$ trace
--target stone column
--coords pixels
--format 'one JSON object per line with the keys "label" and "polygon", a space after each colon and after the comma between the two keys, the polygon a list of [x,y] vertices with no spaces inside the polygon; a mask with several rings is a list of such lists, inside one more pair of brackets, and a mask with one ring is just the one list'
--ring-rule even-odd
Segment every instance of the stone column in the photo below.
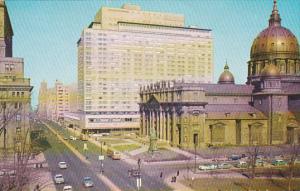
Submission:
{"label": "stone column", "polygon": [[169,121],[168,126],[169,127],[168,130],[169,140],[172,145],[173,141],[173,133],[172,135],[173,129],[173,115],[172,111],[169,111],[168,114],[168,119],[169,119],[168,123]]}
{"label": "stone column", "polygon": [[165,140],[168,141],[169,141],[169,127],[168,122],[169,124],[168,119],[168,111],[166,111],[165,114]]}
{"label": "stone column", "polygon": [[177,145],[177,140],[178,140],[176,131],[177,129],[176,125],[177,123],[176,119],[177,120],[176,114],[174,106],[171,111],[171,123],[169,123],[173,126],[171,126],[172,140],[172,145],[175,146]]}
{"label": "stone column", "polygon": [[146,113],[147,117],[146,116],[147,119],[146,132],[145,132],[147,137],[148,136],[149,136],[150,122],[150,111],[147,111],[147,115]]}
{"label": "stone column", "polygon": [[157,111],[155,110],[153,111],[154,117],[154,127],[153,127],[155,131],[156,135],[158,135],[158,130],[157,132],[158,126],[158,118]]}
{"label": "stone column", "polygon": [[144,116],[144,111],[142,108],[140,111],[140,136],[142,137],[144,133],[143,134],[144,130],[144,120],[145,114]]}
{"label": "stone column", "polygon": [[159,119],[160,125],[160,134],[159,138],[162,139],[164,139],[163,134],[163,112],[161,109],[159,112],[160,118],[159,116],[160,121]]}

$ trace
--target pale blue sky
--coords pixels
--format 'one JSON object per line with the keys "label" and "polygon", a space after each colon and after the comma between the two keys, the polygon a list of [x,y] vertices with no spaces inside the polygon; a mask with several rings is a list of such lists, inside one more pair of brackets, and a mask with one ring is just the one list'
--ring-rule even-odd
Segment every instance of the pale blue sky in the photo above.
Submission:
{"label": "pale blue sky", "polygon": [[[268,20],[272,10],[273,0],[128,0],[126,1],[120,0],[6,0],[6,1],[14,31],[14,57],[23,57],[25,61],[25,66],[26,76],[31,78],[31,82],[34,87],[32,101],[34,107],[37,103],[39,85],[42,80],[46,80],[52,86],[56,78],[65,83],[77,82],[77,52],[76,43],[80,36],[81,32],[84,27],[88,26],[101,6],[119,7],[125,3],[139,4],[143,10],[154,11],[179,13],[185,15],[185,22],[186,26],[195,25],[201,28],[207,28],[212,29],[214,40],[214,63],[215,67],[214,76],[215,83],[223,69],[226,58],[237,83],[245,83],[247,74],[247,63],[252,42],[259,32],[268,26]],[[282,21],[282,25],[290,29],[297,37],[300,41],[300,31],[299,27],[300,19],[300,0],[278,0],[278,6]]]}

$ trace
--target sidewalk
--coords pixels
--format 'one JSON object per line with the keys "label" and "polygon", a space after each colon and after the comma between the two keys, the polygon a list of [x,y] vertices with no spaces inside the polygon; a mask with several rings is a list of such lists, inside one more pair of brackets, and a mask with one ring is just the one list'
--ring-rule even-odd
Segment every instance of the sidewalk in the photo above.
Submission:
{"label": "sidewalk", "polygon": [[[189,171],[185,170],[181,170],[179,176],[178,175],[177,177],[175,173],[173,174],[169,174],[164,178],[164,182],[169,186],[176,191],[192,191],[194,190],[192,186],[194,181],[200,178],[212,178],[210,179],[218,178],[222,178],[227,177],[230,175],[231,178],[245,178],[244,176],[239,173],[234,172],[226,173],[215,174],[211,174],[207,172],[197,173],[196,174],[190,169]],[[183,181],[188,181],[190,185],[190,186],[185,185],[181,182]],[[176,182],[171,182],[172,176],[176,176],[176,180]]]}
{"label": "sidewalk", "polygon": [[[34,158],[36,159],[30,159],[29,164],[33,165],[32,166],[32,170],[30,175],[30,179],[29,190],[32,191],[38,184],[41,190],[42,191],[56,191],[55,185],[52,178],[51,174],[48,168],[48,164],[46,161],[43,153],[41,153]],[[34,168],[35,164],[42,164],[43,166],[43,168]]]}

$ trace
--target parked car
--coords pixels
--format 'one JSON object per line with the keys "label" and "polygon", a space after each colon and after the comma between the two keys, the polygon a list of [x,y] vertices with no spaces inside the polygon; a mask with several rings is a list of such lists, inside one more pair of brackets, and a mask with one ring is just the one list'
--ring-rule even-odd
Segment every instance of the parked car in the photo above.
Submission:
{"label": "parked car", "polygon": [[58,165],[60,169],[67,169],[67,165],[68,166],[66,162],[59,162]]}
{"label": "parked car", "polygon": [[60,184],[64,183],[64,179],[62,175],[63,174],[56,174],[54,177],[54,181],[56,184]]}
{"label": "parked car", "polygon": [[242,158],[242,156],[238,155],[234,155],[236,154],[232,155],[228,158],[231,160],[238,160]]}
{"label": "parked car", "polygon": [[199,170],[212,170],[217,169],[217,165],[213,164],[202,164],[204,165],[199,165]]}
{"label": "parked car", "polygon": [[68,185],[67,185],[63,187],[63,191],[72,191],[72,186]]}
{"label": "parked car", "polygon": [[287,165],[287,162],[281,159],[277,159],[273,161],[272,164],[272,165],[277,166]]}
{"label": "parked car", "polygon": [[93,183],[92,179],[89,177],[84,177],[83,181],[83,185],[86,187],[93,187],[94,184]]}
{"label": "parked car", "polygon": [[217,168],[220,169],[228,169],[232,168],[232,165],[227,163],[222,163],[218,165]]}
{"label": "parked car", "polygon": [[248,163],[245,161],[239,161],[239,163],[235,166],[238,168],[247,168],[248,167]]}
{"label": "parked car", "polygon": [[263,160],[259,159],[257,159],[255,165],[255,166],[259,167],[258,166],[262,167],[266,164],[265,163]]}

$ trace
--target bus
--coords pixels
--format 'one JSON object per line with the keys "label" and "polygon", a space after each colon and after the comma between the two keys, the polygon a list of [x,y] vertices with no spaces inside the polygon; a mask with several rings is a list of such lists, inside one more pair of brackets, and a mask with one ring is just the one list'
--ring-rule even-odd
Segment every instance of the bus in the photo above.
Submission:
{"label": "bus", "polygon": [[85,141],[89,140],[88,139],[88,135],[86,134],[81,133],[80,136],[80,140]]}
{"label": "bus", "polygon": [[107,156],[112,158],[114,160],[120,160],[121,158],[121,153],[110,148],[108,148],[107,151]]}

